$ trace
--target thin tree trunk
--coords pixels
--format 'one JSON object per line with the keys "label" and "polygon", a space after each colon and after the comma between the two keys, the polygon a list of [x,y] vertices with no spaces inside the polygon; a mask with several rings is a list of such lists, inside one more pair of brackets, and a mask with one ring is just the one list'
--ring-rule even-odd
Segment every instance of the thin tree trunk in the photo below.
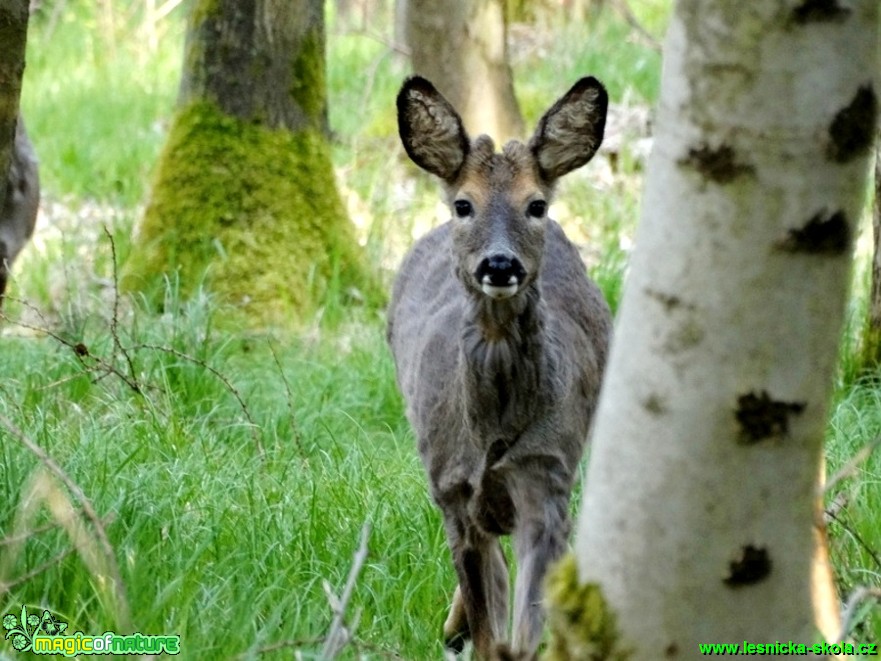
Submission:
{"label": "thin tree trunk", "polygon": [[177,277],[184,295],[192,292],[203,283],[223,301],[239,307],[254,325],[289,323],[314,307],[333,286],[338,293],[357,291],[376,302],[378,289],[365,264],[335,185],[328,144],[323,0],[201,0],[194,4],[188,30],[178,107],[158,168],[157,177],[124,274],[123,286],[144,291],[161,303],[168,273]]}
{"label": "thin tree trunk", "polygon": [[[16,121],[18,115],[22,81],[25,64],[25,52],[27,31],[29,16],[29,2],[25,0],[0,0],[0,174],[0,181],[5,182],[12,158]],[[2,209],[6,194],[6,186],[0,186],[0,209]]]}
{"label": "thin tree trunk", "polygon": [[523,137],[524,125],[514,92],[513,80],[507,54],[506,29],[503,0],[456,0],[452,2],[438,2],[434,0],[407,0],[407,37],[414,72],[428,78],[459,111],[467,131],[475,136],[485,132],[499,143],[515,137]]}
{"label": "thin tree trunk", "polygon": [[[27,166],[31,164],[23,150],[26,145],[29,152],[30,145],[22,129],[16,145],[16,127],[18,120],[22,79],[25,66],[25,52],[29,12],[29,3],[25,0],[0,0],[0,306],[6,288],[9,266],[33,230],[33,218],[23,212],[22,204],[15,196],[23,197],[18,191],[19,183],[26,193],[36,175],[34,166],[32,180],[25,179]],[[20,152],[21,167],[11,170],[16,147]],[[13,195],[12,199],[7,200],[7,195]]]}
{"label": "thin tree trunk", "polygon": [[837,602],[824,545],[819,490],[825,426],[850,275],[852,236],[861,211],[878,105],[878,0],[855,0],[849,3],[744,3],[737,0],[679,0],[669,28],[655,146],[648,169],[642,216],[597,415],[576,546],[582,600],[566,606],[559,598],[578,589],[557,589],[554,609],[585,612],[586,628],[573,634],[604,648],[604,658],[696,658],[699,644],[786,641],[813,643],[818,629],[827,639],[838,635]]}

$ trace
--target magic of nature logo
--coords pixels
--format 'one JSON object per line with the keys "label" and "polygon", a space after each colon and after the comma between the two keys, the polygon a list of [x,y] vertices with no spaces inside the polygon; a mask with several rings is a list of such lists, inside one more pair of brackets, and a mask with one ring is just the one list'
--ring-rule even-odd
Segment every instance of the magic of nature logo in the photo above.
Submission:
{"label": "magic of nature logo", "polygon": [[60,620],[49,611],[44,609],[41,616],[35,613],[28,613],[27,606],[23,605],[20,613],[8,613],[2,617],[3,628],[6,632],[5,637],[17,652],[29,652],[40,655],[62,655],[68,657],[80,655],[105,654],[166,654],[177,655],[180,651],[180,635],[145,635],[138,633],[122,635],[109,631],[99,635],[85,635],[81,632],[65,634],[69,624]]}

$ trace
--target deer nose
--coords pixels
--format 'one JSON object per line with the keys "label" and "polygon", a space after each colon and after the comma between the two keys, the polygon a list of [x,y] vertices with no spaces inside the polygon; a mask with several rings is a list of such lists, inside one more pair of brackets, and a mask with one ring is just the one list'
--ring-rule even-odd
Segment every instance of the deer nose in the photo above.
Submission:
{"label": "deer nose", "polygon": [[502,254],[494,254],[482,260],[477,269],[476,276],[481,285],[488,285],[494,287],[506,287],[519,285],[526,274],[521,261],[515,257]]}

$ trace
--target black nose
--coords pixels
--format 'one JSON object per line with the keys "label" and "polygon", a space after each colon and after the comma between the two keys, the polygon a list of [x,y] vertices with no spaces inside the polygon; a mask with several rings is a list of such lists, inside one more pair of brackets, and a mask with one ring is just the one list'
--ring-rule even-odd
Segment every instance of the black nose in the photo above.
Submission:
{"label": "black nose", "polygon": [[501,254],[495,254],[481,261],[475,274],[478,282],[502,287],[521,282],[526,273],[519,259]]}

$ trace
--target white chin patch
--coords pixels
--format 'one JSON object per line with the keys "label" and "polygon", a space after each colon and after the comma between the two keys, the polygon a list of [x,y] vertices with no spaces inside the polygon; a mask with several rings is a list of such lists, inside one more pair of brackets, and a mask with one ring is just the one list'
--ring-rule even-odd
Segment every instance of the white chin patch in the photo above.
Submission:
{"label": "white chin patch", "polygon": [[484,276],[481,286],[483,293],[495,299],[500,299],[509,298],[518,292],[519,284],[516,277],[512,275],[509,280],[509,284],[505,286],[492,285],[488,276]]}

